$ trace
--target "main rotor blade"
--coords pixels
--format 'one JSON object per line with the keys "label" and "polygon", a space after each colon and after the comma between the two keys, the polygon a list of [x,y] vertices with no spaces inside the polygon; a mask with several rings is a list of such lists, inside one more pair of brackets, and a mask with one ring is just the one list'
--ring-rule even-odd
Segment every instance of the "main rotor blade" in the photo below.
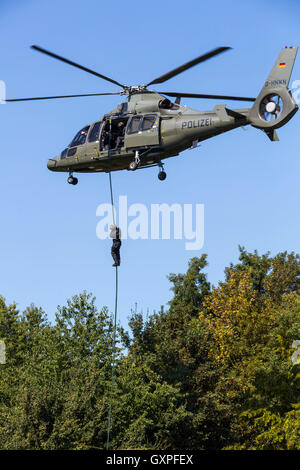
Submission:
{"label": "main rotor blade", "polygon": [[67,59],[56,54],[46,50],[38,46],[32,44],[31,48],[38,51],[69,64],[80,69],[92,74],[98,77],[115,84],[123,88],[125,86],[116,81],[110,78],[96,72],[92,70]]}
{"label": "main rotor blade", "polygon": [[193,98],[214,99],[224,99],[228,100],[245,101],[252,101],[252,102],[256,101],[256,98],[250,97],[243,97],[233,96],[219,95],[203,94],[172,92],[157,92],[160,94],[166,95],[172,97],[180,97]]}
{"label": "main rotor blade", "polygon": [[204,54],[193,60],[188,62],[185,64],[181,66],[176,68],[169,72],[153,80],[146,85],[146,87],[153,84],[162,83],[177,75],[194,66],[201,62],[203,62],[229,49],[231,49],[231,47],[219,47],[205,54]]}
{"label": "main rotor blade", "polygon": [[69,98],[79,97],[94,96],[114,95],[119,95],[122,93],[120,92],[114,92],[110,93],[100,93],[86,94],[66,95],[58,96],[38,97],[27,98],[13,99],[8,99],[4,101],[6,102],[14,102],[23,101],[42,100],[54,99]]}

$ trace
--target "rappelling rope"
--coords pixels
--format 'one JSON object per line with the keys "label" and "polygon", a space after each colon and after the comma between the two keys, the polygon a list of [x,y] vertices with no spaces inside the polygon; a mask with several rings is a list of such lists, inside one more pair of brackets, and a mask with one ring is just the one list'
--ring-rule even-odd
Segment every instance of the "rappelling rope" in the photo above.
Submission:
{"label": "rappelling rope", "polygon": [[[106,450],[109,450],[110,438],[111,423],[112,411],[112,402],[114,385],[115,369],[116,342],[117,313],[118,299],[118,268],[116,265],[115,285],[115,302],[114,319],[113,340],[112,363],[112,372],[111,385],[110,398],[108,418],[107,437]],[[108,150],[108,159],[109,175],[110,195],[111,199],[112,215],[113,223],[115,226],[115,215],[113,194],[113,190],[111,172],[110,152],[111,138],[111,118],[109,121]]]}
{"label": "rappelling rope", "polygon": [[[111,172],[110,165],[110,161],[109,162],[109,175],[110,193],[111,200],[112,214],[113,223],[115,226],[115,214],[114,205],[113,194],[112,183]],[[109,156],[109,151],[108,154]],[[110,157],[108,158],[110,159]]]}
{"label": "rappelling rope", "polygon": [[116,266],[116,273],[115,282],[116,286],[115,303],[114,327],[113,340],[112,364],[112,376],[111,383],[110,400],[108,418],[107,439],[106,449],[109,450],[110,438],[111,423],[112,409],[112,403],[114,384],[115,359],[116,351],[116,335],[117,313],[118,291],[118,270]]}

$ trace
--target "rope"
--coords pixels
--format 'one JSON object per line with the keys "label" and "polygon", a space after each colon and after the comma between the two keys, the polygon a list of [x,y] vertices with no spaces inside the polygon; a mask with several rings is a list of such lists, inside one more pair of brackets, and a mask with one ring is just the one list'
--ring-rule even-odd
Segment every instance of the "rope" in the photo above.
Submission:
{"label": "rope", "polygon": [[115,281],[116,285],[115,304],[114,328],[113,341],[112,367],[112,375],[111,384],[110,401],[108,419],[107,440],[106,449],[109,450],[110,436],[111,425],[112,405],[112,401],[114,385],[114,377],[115,365],[116,343],[116,333],[117,313],[118,291],[118,270],[116,266],[116,276]]}
{"label": "rope", "polygon": [[[117,318],[118,296],[118,268],[116,265],[115,278],[115,298],[114,321],[113,345],[112,358],[112,376],[111,381],[110,400],[108,417],[107,440],[106,446],[106,450],[109,450],[110,438],[111,425],[112,409],[112,402],[114,386],[115,370],[116,343],[116,336]],[[108,155],[109,177],[110,192],[112,212],[113,223],[115,226],[115,214],[114,207],[113,190],[111,174],[110,152],[111,140],[111,120],[109,120],[108,150]]]}
{"label": "rope", "polygon": [[109,125],[108,144],[108,161],[109,175],[110,193],[111,200],[112,214],[113,223],[115,226],[115,217],[113,193],[112,181],[111,172],[110,149],[111,151],[111,118],[109,121]]}
{"label": "rope", "polygon": [[111,201],[112,211],[112,215],[113,223],[115,226],[115,214],[114,207],[113,194],[112,183],[111,172],[109,169],[109,175],[110,191]]}

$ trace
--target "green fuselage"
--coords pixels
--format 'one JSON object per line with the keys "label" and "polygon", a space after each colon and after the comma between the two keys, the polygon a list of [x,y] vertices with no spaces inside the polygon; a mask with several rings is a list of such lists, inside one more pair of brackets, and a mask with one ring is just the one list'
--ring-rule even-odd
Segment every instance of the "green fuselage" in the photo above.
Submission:
{"label": "green fuselage", "polygon": [[212,111],[202,112],[171,102],[164,97],[154,92],[147,91],[130,95],[125,103],[102,118],[81,130],[71,144],[58,157],[48,160],[48,168],[53,171],[64,172],[92,172],[111,171],[127,169],[130,162],[135,158],[136,152],[139,153],[140,167],[144,167],[159,163],[163,159],[177,155],[185,149],[195,146],[201,141],[249,123],[248,119],[249,109],[228,110],[225,105],[216,105]]}

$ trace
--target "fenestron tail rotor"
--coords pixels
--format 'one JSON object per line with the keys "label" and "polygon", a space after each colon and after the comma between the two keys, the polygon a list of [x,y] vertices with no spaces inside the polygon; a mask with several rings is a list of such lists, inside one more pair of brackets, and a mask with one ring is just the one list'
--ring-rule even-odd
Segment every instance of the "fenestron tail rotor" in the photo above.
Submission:
{"label": "fenestron tail rotor", "polygon": [[279,95],[275,94],[270,94],[266,96],[263,99],[260,104],[259,111],[261,118],[268,122],[275,121],[273,120],[279,119],[278,118],[282,112],[283,108],[283,101],[281,97]]}

